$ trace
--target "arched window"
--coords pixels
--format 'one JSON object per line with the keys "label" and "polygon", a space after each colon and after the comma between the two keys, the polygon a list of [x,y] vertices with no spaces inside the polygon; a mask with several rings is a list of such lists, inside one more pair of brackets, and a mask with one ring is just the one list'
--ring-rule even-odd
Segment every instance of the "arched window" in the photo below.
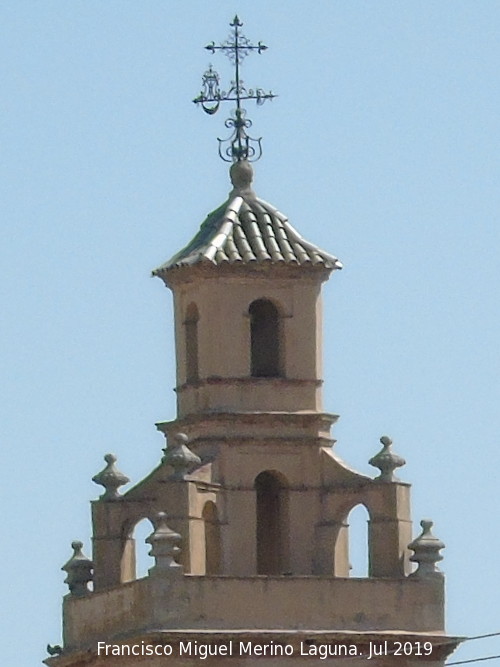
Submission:
{"label": "arched window", "polygon": [[198,323],[199,317],[197,305],[192,302],[188,307],[186,313],[186,318],[184,322],[185,330],[186,373],[186,381],[188,383],[197,381],[199,377],[198,362]]}
{"label": "arched window", "polygon": [[144,518],[140,520],[127,531],[127,538],[124,545],[124,550],[122,556],[121,568],[122,576],[121,574],[122,583],[147,576],[149,570],[154,564],[154,559],[149,555],[150,545],[146,543],[146,539],[155,530],[149,519]]}
{"label": "arched window", "polygon": [[276,307],[270,300],[260,299],[251,303],[249,308],[251,335],[251,377],[276,377],[282,375],[282,359],[280,321],[279,313]]}
{"label": "arched window", "polygon": [[264,471],[257,476],[255,480],[257,522],[256,520],[257,574],[281,574],[288,569],[289,538],[288,493],[286,479],[281,475],[273,471]]}
{"label": "arched window", "polygon": [[[339,555],[338,546],[344,551],[344,558],[339,562],[340,567],[335,569],[337,576],[366,577],[370,576],[369,550],[368,531],[369,514],[366,508],[363,504],[357,504],[350,512],[342,530],[344,534],[339,534],[336,547],[336,560]],[[341,565],[343,559],[345,562]]]}
{"label": "arched window", "polygon": [[204,522],[205,536],[205,570],[206,574],[220,574],[221,568],[221,549],[220,526],[216,504],[211,501],[207,501],[203,508],[202,517]]}

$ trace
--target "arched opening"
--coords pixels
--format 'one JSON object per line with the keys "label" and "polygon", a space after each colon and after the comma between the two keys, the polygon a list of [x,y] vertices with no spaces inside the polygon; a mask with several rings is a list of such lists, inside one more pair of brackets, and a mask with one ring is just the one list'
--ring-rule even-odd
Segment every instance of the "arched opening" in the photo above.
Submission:
{"label": "arched opening", "polygon": [[145,540],[155,530],[149,519],[143,518],[128,530],[124,545],[121,565],[122,583],[147,576],[149,570],[154,564],[154,559],[149,554],[151,547]]}
{"label": "arched opening", "polygon": [[256,502],[256,528],[257,574],[283,574],[288,568],[289,540],[289,523],[288,490],[285,478],[280,474],[274,471],[264,471],[255,478]]}
{"label": "arched opening", "polygon": [[369,552],[368,529],[369,514],[365,506],[361,504],[357,504],[350,512],[347,521],[348,538],[349,576],[354,577],[361,577],[365,578],[369,576]]}
{"label": "arched opening", "polygon": [[217,508],[214,502],[208,500],[203,507],[202,516],[204,522],[205,538],[205,570],[206,574],[220,574],[221,570],[221,547],[220,526]]}
{"label": "arched opening", "polygon": [[260,299],[251,303],[249,308],[251,336],[251,377],[279,377],[282,373],[282,364],[281,325],[278,309],[272,302],[266,299]]}
{"label": "arched opening", "polygon": [[197,381],[199,377],[198,358],[198,326],[199,314],[196,304],[191,303],[186,310],[186,317],[184,322],[185,332],[186,371],[186,382],[190,383]]}

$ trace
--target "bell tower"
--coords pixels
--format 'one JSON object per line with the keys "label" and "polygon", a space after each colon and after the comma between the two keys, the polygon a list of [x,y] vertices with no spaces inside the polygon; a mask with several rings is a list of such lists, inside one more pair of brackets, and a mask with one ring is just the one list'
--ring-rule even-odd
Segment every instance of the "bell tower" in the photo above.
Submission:
{"label": "bell tower", "polygon": [[181,419],[203,412],[300,412],[321,410],[321,285],[333,270],[342,268],[337,259],[304,240],[277,209],[257,197],[252,188],[253,168],[247,160],[234,162],[229,171],[233,188],[227,201],[207,217],[193,241],[169,261],[154,271],[173,292],[174,302],[176,343],[178,415]]}
{"label": "bell tower", "polygon": [[[266,50],[263,44],[252,45],[241,33],[242,23],[234,17],[230,41],[206,48],[230,54],[236,69],[235,82],[227,94],[218,89],[218,74],[211,68],[204,74],[204,91],[194,100],[212,115],[225,99],[236,101],[229,149],[219,140],[219,153],[230,161],[231,190],[226,201],[209,214],[189,244],[153,272],[172,292],[174,301],[177,416],[156,426],[167,440],[159,466],[122,496],[118,489],[129,481],[117,468],[114,455],[106,455],[106,467],[93,478],[105,491],[92,505],[93,560],[84,555],[82,542],[73,542],[74,554],[64,566],[69,590],[63,605],[63,643],[45,663],[51,667],[104,667],[111,656],[120,656],[120,665],[176,665],[193,665],[196,658],[217,666],[222,658],[235,667],[253,664],[295,666],[330,657],[349,657],[353,667],[361,667],[369,657],[377,666],[397,662],[411,667],[423,659],[440,666],[460,641],[444,633],[444,577],[437,565],[444,544],[432,534],[432,521],[421,521],[422,532],[412,537],[409,484],[397,478],[394,471],[406,462],[393,452],[390,438],[380,438],[382,449],[369,461],[379,472],[373,478],[355,471],[337,457],[330,429],[338,417],[323,410],[321,286],[342,265],[337,258],[304,239],[281,212],[254,193],[251,160],[260,155],[260,139],[253,145],[241,101],[274,97],[260,89],[247,91],[238,75],[244,54]],[[368,510],[368,577],[350,577],[348,515],[360,503]],[[152,531],[147,540],[154,562],[147,577],[136,579],[134,527],[144,518],[151,519]]]}
{"label": "bell tower", "polygon": [[[226,202],[207,217],[191,244],[154,272],[173,291],[176,337],[178,417],[172,422],[157,424],[171,442],[179,432],[186,434],[191,450],[211,467],[220,486],[226,518],[221,529],[224,574],[240,575],[265,573],[262,546],[255,546],[255,531],[271,544],[264,534],[264,522],[282,534],[279,555],[271,558],[275,573],[291,570],[308,575],[320,566],[311,559],[316,519],[290,524],[290,512],[307,511],[305,480],[316,485],[317,447],[331,444],[329,430],[337,416],[322,412],[321,387],[321,286],[332,271],[342,267],[337,259],[302,238],[284,215],[252,191],[252,166],[247,160],[235,161],[230,170],[233,187]],[[275,509],[268,517],[264,510],[273,494],[278,496]],[[242,521],[249,530],[231,529]],[[288,542],[297,542],[293,553]],[[192,562],[201,562],[192,554]]]}

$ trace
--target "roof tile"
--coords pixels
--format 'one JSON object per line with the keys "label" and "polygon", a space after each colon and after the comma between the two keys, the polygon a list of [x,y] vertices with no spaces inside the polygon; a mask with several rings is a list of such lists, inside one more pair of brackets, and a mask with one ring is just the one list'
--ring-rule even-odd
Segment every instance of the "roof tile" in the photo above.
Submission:
{"label": "roof tile", "polygon": [[[299,265],[321,265],[328,269],[339,269],[343,266],[337,258],[304,239],[289,222],[287,218],[273,206],[256,196],[250,188],[250,180],[245,184],[233,181],[235,188],[225,203],[207,216],[199,231],[188,245],[164,264],[154,271],[152,275],[160,275],[173,268],[207,261],[217,265],[229,262],[254,263],[283,263]],[[242,170],[238,163],[232,167]]]}

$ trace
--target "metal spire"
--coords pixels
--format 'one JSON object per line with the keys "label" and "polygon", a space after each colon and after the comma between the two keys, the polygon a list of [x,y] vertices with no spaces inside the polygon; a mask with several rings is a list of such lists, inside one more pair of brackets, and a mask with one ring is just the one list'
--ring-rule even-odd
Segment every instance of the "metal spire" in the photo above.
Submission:
{"label": "metal spire", "polygon": [[246,112],[241,105],[241,101],[254,99],[258,105],[262,105],[266,100],[276,97],[271,91],[267,93],[260,88],[252,89],[247,89],[240,77],[240,67],[245,57],[254,51],[260,54],[269,47],[259,41],[257,45],[252,44],[241,32],[242,23],[236,15],[230,25],[232,30],[227,40],[217,46],[214,42],[204,47],[212,53],[220,51],[228,57],[235,67],[235,76],[228,91],[221,91],[219,87],[219,75],[210,65],[208,70],[204,73],[202,80],[202,91],[192,102],[201,105],[204,111],[211,115],[217,113],[221,102],[228,101],[236,102],[236,108],[232,111],[232,116],[225,121],[225,126],[233,129],[231,136],[224,140],[218,138],[219,146],[219,155],[225,162],[235,162],[246,160],[251,162],[259,159],[262,153],[261,138],[255,139],[249,136],[246,131],[253,124],[246,116]]}

